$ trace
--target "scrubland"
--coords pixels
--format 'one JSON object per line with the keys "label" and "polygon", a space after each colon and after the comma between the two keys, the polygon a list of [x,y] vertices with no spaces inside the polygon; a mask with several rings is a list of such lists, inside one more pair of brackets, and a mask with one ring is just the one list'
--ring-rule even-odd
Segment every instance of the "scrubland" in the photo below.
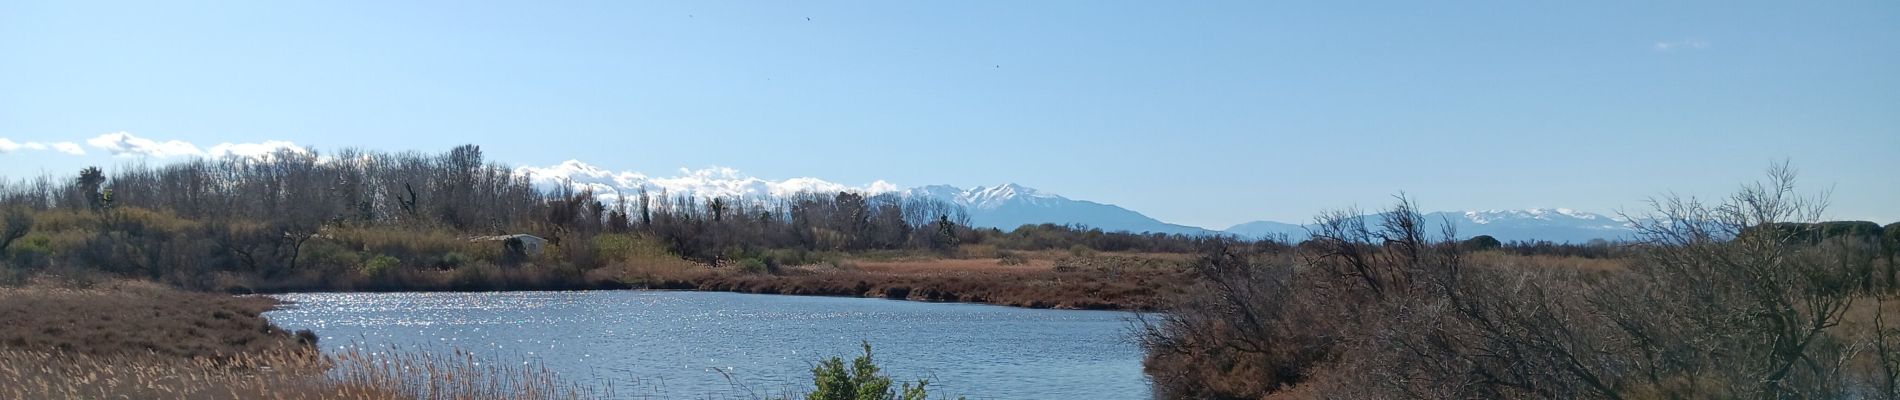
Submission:
{"label": "scrubland", "polygon": [[[1900,226],[1860,221],[1821,222],[1823,200],[1798,194],[1787,168],[1716,202],[1661,197],[1648,213],[1630,216],[1641,236],[1628,242],[1587,244],[1511,243],[1430,231],[1409,199],[1370,217],[1349,209],[1317,217],[1312,239],[1293,243],[1114,232],[1077,226],[1027,225],[1010,230],[972,228],[958,210],[941,203],[842,192],[769,202],[542,190],[465,145],[441,156],[344,152],[327,164],[311,153],[133,168],[110,177],[91,168],[75,177],[0,184],[0,391],[7,397],[256,398],[266,391],[289,398],[585,398],[588,392],[535,369],[479,369],[469,357],[397,353],[322,355],[309,351],[314,336],[281,332],[257,317],[269,300],[227,294],[315,291],[670,289],[976,302],[1026,307],[1145,310],[1136,332],[1157,398],[1608,398],[1900,398],[1900,267]],[[831,382],[850,379],[891,395],[889,380],[848,378],[849,371],[813,371]],[[546,240],[545,248],[474,237],[526,233]]]}
{"label": "scrubland", "polygon": [[1315,239],[1288,251],[1235,244],[1215,245],[1195,263],[1196,287],[1164,314],[1144,319],[1141,340],[1147,351],[1145,365],[1158,398],[1290,399],[1447,398],[1658,399],[1900,398],[1900,286],[1893,261],[1899,243],[1877,229],[1825,229],[1848,224],[1814,224],[1824,202],[1793,191],[1792,174],[1778,168],[1765,183],[1748,186],[1718,203],[1668,197],[1655,201],[1654,213],[1635,219],[1642,240],[1622,245],[1601,259],[1507,254],[1448,240],[1455,232],[1425,232],[1412,204],[1404,199],[1378,218],[1323,217]]}

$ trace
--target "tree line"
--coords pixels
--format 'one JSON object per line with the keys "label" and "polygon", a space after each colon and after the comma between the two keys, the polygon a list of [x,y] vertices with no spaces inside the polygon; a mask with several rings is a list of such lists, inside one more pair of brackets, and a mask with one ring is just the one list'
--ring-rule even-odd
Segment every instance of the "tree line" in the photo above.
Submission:
{"label": "tree line", "polygon": [[[754,264],[810,263],[816,254],[876,251],[907,251],[953,254],[959,246],[983,244],[1018,250],[1085,248],[1112,251],[1189,251],[1199,238],[1138,234],[1051,224],[1026,226],[1009,231],[972,228],[963,208],[940,200],[895,194],[805,193],[780,198],[706,197],[642,189],[629,193],[603,193],[566,184],[536,186],[534,178],[486,160],[480,147],[465,144],[440,154],[378,152],[350,149],[325,154],[309,149],[287,149],[257,158],[196,159],[160,165],[131,164],[108,171],[92,166],[70,175],[0,182],[0,206],[6,213],[0,233],[0,256],[15,273],[61,267],[188,282],[215,280],[213,274],[234,273],[269,281],[294,276],[320,281],[351,274],[380,275],[388,271],[530,264],[558,267],[570,278],[624,259],[628,248],[658,247],[668,255],[715,267],[747,260]],[[529,234],[549,242],[548,254],[530,259],[512,247],[473,240],[477,236]]]}

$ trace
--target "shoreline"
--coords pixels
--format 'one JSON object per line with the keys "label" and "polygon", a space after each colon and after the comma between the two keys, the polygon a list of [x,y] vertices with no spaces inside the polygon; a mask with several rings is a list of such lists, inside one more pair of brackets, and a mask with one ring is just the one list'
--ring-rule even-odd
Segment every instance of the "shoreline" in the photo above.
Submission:
{"label": "shoreline", "polygon": [[[912,301],[974,303],[1034,309],[1154,311],[1167,307],[1166,299],[1178,297],[1194,285],[1193,274],[1177,262],[1150,255],[1126,254],[1095,254],[1083,256],[1040,255],[1018,264],[1003,264],[991,258],[941,258],[849,261],[829,264],[790,266],[768,273],[702,265],[624,265],[564,279],[463,282],[450,279],[447,271],[411,271],[368,285],[347,279],[313,279],[294,284],[226,288],[220,291],[230,294],[438,292],[559,291],[602,290],[669,290],[891,299]],[[509,270],[503,274],[534,274],[534,270]]]}
{"label": "shoreline", "polygon": [[[566,288],[533,288],[478,290],[465,290],[454,288],[416,288],[392,290],[278,290],[228,294],[242,298],[254,297],[271,299],[279,304],[294,304],[294,301],[278,299],[276,295],[305,294],[403,293],[477,293],[619,291],[694,292],[820,297],[830,297],[891,300],[932,303],[949,303],[972,304],[1031,309],[1082,311],[1110,311],[1155,312],[1161,309],[1153,299],[1141,299],[1145,302],[1099,302],[1076,304],[1050,300],[1034,300],[1026,303],[1016,302],[992,301],[988,298],[960,296],[954,298],[945,296],[919,296],[920,291],[892,289],[884,292],[849,293],[845,292],[788,292],[764,288],[749,290],[737,288],[710,288],[694,285],[683,286],[674,285],[645,286],[641,285],[598,285],[590,287]],[[894,292],[904,292],[904,296],[894,296]]]}

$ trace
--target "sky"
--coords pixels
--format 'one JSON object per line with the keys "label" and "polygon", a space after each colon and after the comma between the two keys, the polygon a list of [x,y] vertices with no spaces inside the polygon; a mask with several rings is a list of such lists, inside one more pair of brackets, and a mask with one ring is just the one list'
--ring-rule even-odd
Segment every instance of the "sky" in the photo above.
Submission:
{"label": "sky", "polygon": [[0,176],[16,179],[82,168],[260,151],[285,146],[439,152],[466,143],[479,144],[490,159],[519,166],[553,166],[573,158],[608,169],[660,176],[717,167],[768,180],[813,177],[849,185],[993,185],[1012,182],[1073,198],[1116,204],[1174,223],[1217,228],[1258,219],[1300,222],[1321,211],[1349,206],[1378,207],[1402,190],[1430,211],[1562,207],[1601,212],[1640,210],[1646,197],[1668,194],[1723,196],[1783,159],[1800,171],[1804,189],[1832,194],[1829,218],[1900,221],[1900,1],[1447,2],[1227,2],[1021,1],[929,2],[338,1],[118,2],[13,0],[0,3]]}

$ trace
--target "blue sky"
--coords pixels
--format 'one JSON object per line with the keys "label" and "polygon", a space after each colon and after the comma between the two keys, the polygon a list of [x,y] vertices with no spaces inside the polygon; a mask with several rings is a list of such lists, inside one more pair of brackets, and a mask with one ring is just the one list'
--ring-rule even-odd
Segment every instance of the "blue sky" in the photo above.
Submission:
{"label": "blue sky", "polygon": [[[1711,196],[1724,194],[1778,160],[1791,160],[1811,190],[1832,189],[1834,218],[1900,221],[1900,2],[1362,2],[800,2],[408,2],[354,1],[110,2],[17,0],[0,3],[0,139],[0,176],[20,177],[136,161],[85,141],[114,131],[209,149],[216,144],[284,141],[313,147],[440,151],[461,143],[479,143],[493,160],[540,167],[575,158],[604,167],[658,175],[718,165],[766,179],[815,177],[856,186],[882,179],[899,185],[1019,183],[1076,198],[1119,204],[1171,222],[1218,227],[1255,219],[1303,221],[1324,208],[1384,205],[1392,192],[1407,191],[1429,209],[1564,207],[1600,211],[1639,207],[1643,198],[1666,192]],[[78,157],[50,148],[69,141],[88,153]]]}

